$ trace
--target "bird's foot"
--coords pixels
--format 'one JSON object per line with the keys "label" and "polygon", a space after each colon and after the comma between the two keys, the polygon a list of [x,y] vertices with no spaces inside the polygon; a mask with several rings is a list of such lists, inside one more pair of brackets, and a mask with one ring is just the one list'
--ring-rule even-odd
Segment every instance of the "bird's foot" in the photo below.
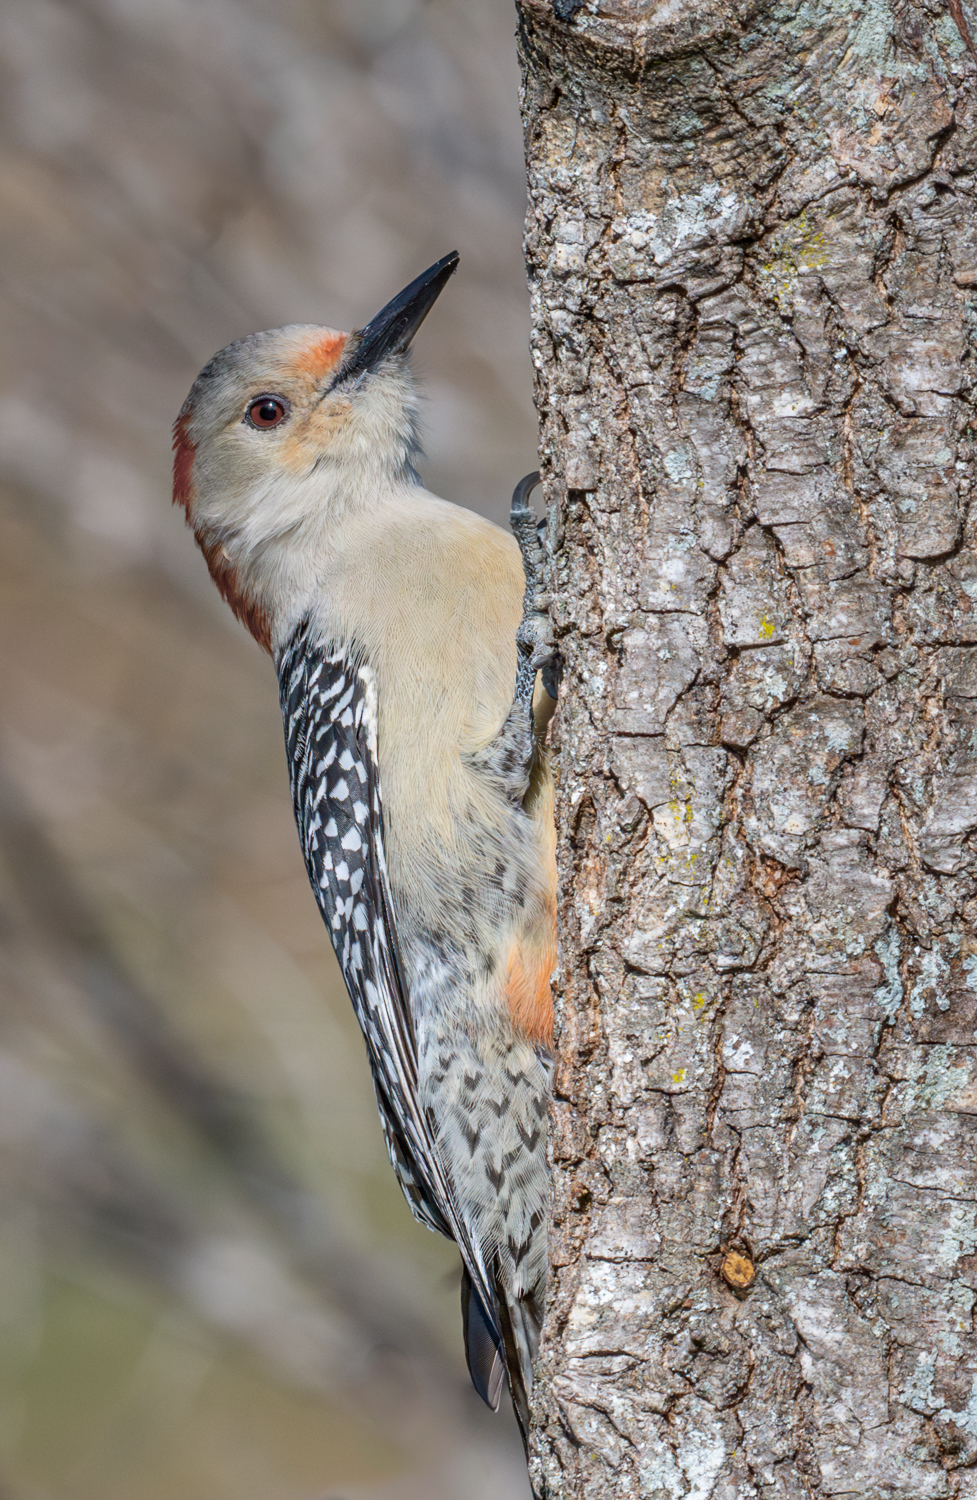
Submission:
{"label": "bird's foot", "polygon": [[535,472],[524,477],[514,489],[510,511],[510,526],[521,550],[526,580],[523,614],[516,636],[519,657],[516,698],[531,704],[537,671],[542,673],[544,687],[551,697],[556,698],[560,680],[560,666],[550,610],[552,597],[543,587],[545,556],[543,541],[545,521],[538,522],[529,502],[529,496],[540,481],[539,473]]}

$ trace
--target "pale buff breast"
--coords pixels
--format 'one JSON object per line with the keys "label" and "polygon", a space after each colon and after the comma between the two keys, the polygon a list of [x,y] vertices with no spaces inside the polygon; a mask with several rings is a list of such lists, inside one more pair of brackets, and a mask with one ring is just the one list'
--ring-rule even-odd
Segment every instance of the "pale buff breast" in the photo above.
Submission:
{"label": "pale buff breast", "polygon": [[[383,500],[373,514],[357,517],[322,583],[320,618],[325,633],[357,642],[377,675],[379,707],[379,747],[385,814],[400,847],[436,842],[449,857],[469,810],[478,820],[494,816],[486,789],[464,764],[464,756],[487,745],[500,730],[512,703],[516,665],[515,635],[521,615],[525,576],[518,547],[510,535],[481,517],[415,489]],[[397,860],[397,850],[388,847],[388,859]]]}

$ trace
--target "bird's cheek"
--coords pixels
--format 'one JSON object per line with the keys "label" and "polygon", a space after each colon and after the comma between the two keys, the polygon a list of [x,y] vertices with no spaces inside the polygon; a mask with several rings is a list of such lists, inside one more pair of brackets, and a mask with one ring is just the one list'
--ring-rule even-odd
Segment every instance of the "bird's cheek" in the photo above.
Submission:
{"label": "bird's cheek", "polygon": [[343,437],[350,427],[352,410],[350,401],[342,400],[317,410],[302,427],[297,427],[283,438],[280,450],[282,465],[290,471],[303,475],[324,452],[333,451],[342,444]]}

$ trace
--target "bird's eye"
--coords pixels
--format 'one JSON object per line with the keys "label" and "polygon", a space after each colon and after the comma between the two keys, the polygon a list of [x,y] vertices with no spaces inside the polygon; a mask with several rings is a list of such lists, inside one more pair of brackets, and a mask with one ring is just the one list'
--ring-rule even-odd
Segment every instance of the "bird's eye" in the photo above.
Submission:
{"label": "bird's eye", "polygon": [[257,429],[267,429],[279,425],[288,414],[288,406],[281,398],[270,395],[263,395],[251,402],[247,410],[247,422]]}

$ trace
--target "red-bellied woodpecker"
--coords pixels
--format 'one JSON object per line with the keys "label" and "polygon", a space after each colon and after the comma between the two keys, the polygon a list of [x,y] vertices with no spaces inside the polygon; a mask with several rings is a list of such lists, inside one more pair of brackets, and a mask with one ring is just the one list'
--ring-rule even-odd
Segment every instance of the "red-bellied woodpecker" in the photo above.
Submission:
{"label": "red-bellied woodpecker", "polygon": [[524,1432],[545,1278],[546,1120],[552,1022],[550,979],[555,959],[555,862],[551,780],[541,739],[555,690],[539,539],[526,497],[537,476],[522,482],[513,498],[513,538],[489,521],[425,492],[416,476],[417,408],[405,351],[459,261],[453,253],[423,273],[364,328],[349,335],[304,324],[252,335],[221,350],[199,374],[175,426],[174,490],[225,600],[272,656],[277,668],[295,813],[309,877],[364,1033],[390,1159],[415,1217],[457,1241],[464,1265],[462,1300],[469,1367],[480,1395],[497,1407],[504,1363]]}

